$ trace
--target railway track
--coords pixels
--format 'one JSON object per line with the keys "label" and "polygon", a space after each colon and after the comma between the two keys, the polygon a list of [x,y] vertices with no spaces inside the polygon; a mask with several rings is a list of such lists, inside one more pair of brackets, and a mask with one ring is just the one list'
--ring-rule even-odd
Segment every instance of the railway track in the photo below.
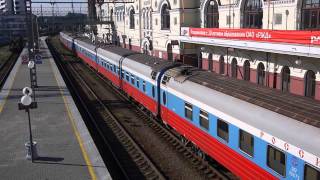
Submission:
{"label": "railway track", "polygon": [[0,88],[1,90],[3,86],[6,81],[6,80],[15,64],[21,52],[22,51],[17,51],[19,52],[15,52],[10,55],[8,59],[3,62],[0,66]]}
{"label": "railway track", "polygon": [[[116,120],[114,116],[82,78],[79,74],[73,67],[74,64],[81,63],[80,61],[74,61],[67,63],[64,65],[58,61],[62,59],[54,48],[49,43],[49,47],[59,67],[67,81],[77,98],[86,114],[87,118],[85,119],[90,119],[91,127],[94,126],[94,139],[99,138],[98,148],[103,157],[108,169],[112,170],[114,179],[166,179],[162,174],[154,165],[135,142],[121,125]],[[85,91],[81,92],[79,90],[79,86],[74,83],[75,81],[81,83],[81,88]],[[83,98],[85,93],[86,93],[88,97],[94,98],[92,99]],[[94,102],[95,106],[89,107],[90,102]],[[99,114],[94,114],[91,112],[99,112]],[[75,76],[71,77],[70,72]]]}
{"label": "railway track", "polygon": [[[139,104],[131,100],[127,97],[115,87],[109,81],[92,69],[87,67],[82,62],[76,61],[67,63],[68,68],[71,72],[76,77],[88,96],[95,98],[89,101],[95,102],[95,110],[99,112],[101,117],[105,117],[104,122],[114,133],[121,144],[127,148],[129,156],[132,157],[133,162],[137,164],[138,168],[146,179],[165,179],[169,178],[176,179],[237,179],[233,175],[228,172],[219,172],[205,161],[194,154],[190,148],[180,141],[178,135],[167,129],[160,123],[147,111],[142,107],[138,108]],[[168,154],[166,161],[164,154]],[[175,162],[171,162],[175,160],[173,156],[178,160]],[[129,174],[126,176],[131,178],[133,177]],[[146,131],[145,133],[141,133],[141,130]],[[107,132],[101,132],[102,135]],[[121,160],[117,161],[121,164]],[[182,172],[178,173],[182,168]],[[65,57],[62,59],[69,59]],[[178,164],[183,162],[185,164]],[[161,142],[161,148],[159,142]]]}

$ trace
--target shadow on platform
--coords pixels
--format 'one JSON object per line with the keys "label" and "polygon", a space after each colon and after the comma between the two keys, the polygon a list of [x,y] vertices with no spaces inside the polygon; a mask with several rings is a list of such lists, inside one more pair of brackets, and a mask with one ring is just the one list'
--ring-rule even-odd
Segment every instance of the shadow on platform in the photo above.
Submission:
{"label": "shadow on platform", "polygon": [[[82,167],[86,167],[89,165],[85,164],[80,164],[68,163],[60,162],[64,160],[64,158],[58,157],[38,157],[35,161],[34,159],[34,163],[41,164],[51,164],[56,165],[73,166]],[[101,166],[97,166],[91,165],[91,167],[105,168],[107,167]]]}

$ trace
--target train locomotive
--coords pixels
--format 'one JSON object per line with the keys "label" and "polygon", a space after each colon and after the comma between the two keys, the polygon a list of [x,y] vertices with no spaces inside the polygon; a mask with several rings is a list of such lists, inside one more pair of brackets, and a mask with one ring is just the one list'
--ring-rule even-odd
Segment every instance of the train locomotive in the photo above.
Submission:
{"label": "train locomotive", "polygon": [[85,62],[104,76],[155,115],[161,118],[163,122],[179,134],[183,143],[192,145],[200,157],[211,157],[242,179],[295,179],[320,180],[320,137],[320,111],[320,106],[319,102],[288,94],[284,95],[274,90],[262,87],[246,82],[242,82],[220,75],[201,70],[191,66],[171,62],[111,45],[107,45],[98,48],[89,40],[83,37],[77,37],[61,31],[60,40],[69,50],[73,51]]}

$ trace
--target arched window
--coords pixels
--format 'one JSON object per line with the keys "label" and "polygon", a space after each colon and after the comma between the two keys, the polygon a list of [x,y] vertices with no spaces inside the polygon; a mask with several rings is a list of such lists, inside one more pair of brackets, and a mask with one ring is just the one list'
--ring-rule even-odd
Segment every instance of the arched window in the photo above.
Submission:
{"label": "arched window", "polygon": [[284,92],[289,92],[290,90],[290,70],[288,66],[284,66],[282,70],[282,74],[281,75],[282,79],[282,83],[281,90]]}
{"label": "arched window", "polygon": [[244,62],[243,69],[244,74],[243,79],[247,81],[250,81],[250,64],[249,60],[247,60]]}
{"label": "arched window", "polygon": [[170,29],[170,14],[169,10],[170,10],[167,4],[164,4],[161,10],[161,29]]}
{"label": "arched window", "polygon": [[264,85],[265,73],[265,68],[263,64],[264,63],[259,63],[257,69],[257,83],[261,85]]}
{"label": "arched window", "polygon": [[305,78],[305,96],[310,97],[315,97],[315,92],[316,82],[316,78],[315,74],[312,70],[308,70],[306,73]]}
{"label": "arched window", "polygon": [[168,43],[167,48],[167,58],[169,61],[173,61],[173,56],[172,47],[171,43]]}
{"label": "arched window", "polygon": [[320,0],[303,0],[302,8],[301,12],[302,22],[302,29],[320,29]]}
{"label": "arched window", "polygon": [[130,24],[130,29],[134,29],[135,27],[135,17],[134,19],[135,12],[133,8],[130,10],[129,16]]}
{"label": "arched window", "polygon": [[212,55],[213,54],[209,53],[208,58],[208,70],[211,71],[213,70],[213,62]]}
{"label": "arched window", "polygon": [[233,57],[231,64],[231,77],[236,78],[237,78],[237,68],[238,70],[237,64],[237,60],[234,58]]}
{"label": "arched window", "polygon": [[219,74],[224,74],[225,66],[224,57],[222,56],[220,56],[219,63]]}
{"label": "arched window", "polygon": [[207,5],[206,7],[205,14],[206,22],[205,27],[208,28],[218,28],[219,26],[219,18],[218,5],[217,1],[213,0],[209,0]]}
{"label": "arched window", "polygon": [[243,27],[246,28],[262,28],[263,9],[262,8],[262,0],[245,0],[245,2],[243,12]]}

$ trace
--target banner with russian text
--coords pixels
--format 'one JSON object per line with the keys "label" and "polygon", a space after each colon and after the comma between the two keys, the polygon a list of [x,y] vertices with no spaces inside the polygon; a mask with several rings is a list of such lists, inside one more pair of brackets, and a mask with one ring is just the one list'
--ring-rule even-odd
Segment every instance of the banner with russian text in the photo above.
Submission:
{"label": "banner with russian text", "polygon": [[241,40],[252,41],[282,43],[288,43],[310,45],[320,45],[320,31],[305,31],[283,30],[274,30],[252,29],[230,29],[208,28],[182,28],[182,35],[186,36],[195,37],[219,38],[228,39]]}

